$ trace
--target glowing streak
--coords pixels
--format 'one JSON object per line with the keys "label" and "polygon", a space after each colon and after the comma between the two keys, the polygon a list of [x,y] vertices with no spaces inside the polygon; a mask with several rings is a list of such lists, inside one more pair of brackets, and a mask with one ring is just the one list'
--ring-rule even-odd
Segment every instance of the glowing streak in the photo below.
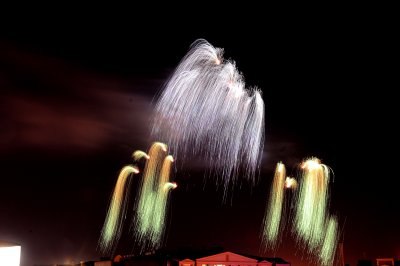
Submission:
{"label": "glowing streak", "polygon": [[165,225],[165,212],[167,204],[167,201],[169,193],[168,193],[170,189],[165,189],[165,187],[172,188],[172,186],[168,186],[169,182],[169,176],[171,171],[171,167],[173,162],[173,156],[169,155],[165,157],[165,158],[162,164],[161,172],[159,178],[155,193],[155,205],[153,211],[153,225],[151,235],[151,239],[154,247],[158,247],[162,236]]}
{"label": "glowing streak", "polygon": [[167,182],[164,186],[164,190],[175,189],[177,186],[178,185],[174,182],[170,183],[172,182]]}
{"label": "glowing streak", "polygon": [[147,159],[151,159],[150,158],[145,152],[138,150],[139,151],[135,151],[132,155],[132,156],[135,162],[136,161],[137,161],[144,157]]}
{"label": "glowing streak", "polygon": [[303,173],[298,196],[298,204],[295,219],[295,229],[299,240],[308,245],[310,252],[317,250],[323,238],[324,234],[325,219],[328,199],[329,168],[325,165],[320,163],[319,159],[313,157],[305,161],[302,165]]}
{"label": "glowing streak", "polygon": [[215,48],[205,40],[197,40],[177,67],[175,71],[166,84],[156,104],[151,134],[154,139],[159,140],[169,145],[174,155],[179,155],[182,162],[189,160],[191,156],[199,156],[204,158],[210,169],[210,173],[216,171],[217,182],[220,181],[224,185],[225,193],[228,186],[234,184],[239,174],[239,167],[244,167],[243,176],[255,184],[256,173],[259,169],[264,142],[264,104],[259,90],[255,88],[246,90],[242,75],[237,71],[234,62],[224,61],[222,57],[223,52],[222,48]]}
{"label": "glowing streak", "polygon": [[165,152],[167,152],[167,145],[165,143],[159,142],[155,142],[154,141],[153,146],[157,146],[161,147],[161,149]]}
{"label": "glowing streak", "polygon": [[325,237],[323,242],[320,254],[320,263],[324,266],[333,265],[334,258],[338,241],[338,223],[336,218],[334,217],[330,217],[327,222],[326,231]]}
{"label": "glowing streak", "polygon": [[273,248],[277,245],[277,240],[280,229],[280,225],[284,195],[284,185],[286,172],[284,164],[279,162],[276,167],[272,188],[270,194],[267,211],[264,217],[263,227],[262,234],[262,243],[265,247],[265,248],[269,247]]}
{"label": "glowing streak", "polygon": [[157,142],[152,145],[148,154],[149,154],[150,159],[146,161],[145,170],[144,168],[141,189],[138,195],[137,202],[137,221],[136,230],[138,237],[139,241],[144,241],[149,233],[151,229],[152,220],[151,217],[154,211],[155,199],[154,191],[153,187],[155,186],[157,179],[161,170],[161,166],[160,161],[162,161],[165,156],[165,152],[162,145]]}
{"label": "glowing streak", "polygon": [[128,178],[131,174],[135,174],[139,173],[139,169],[134,166],[125,166],[121,170],[117,180],[111,201],[105,221],[101,232],[100,243],[100,248],[102,253],[111,252],[114,250],[117,243],[120,237],[123,225],[122,218],[126,212],[126,203],[127,201],[125,196],[128,192],[128,188],[129,182]]}
{"label": "glowing streak", "polygon": [[133,225],[137,243],[141,245],[142,249],[149,247],[153,249],[158,248],[161,244],[165,226],[165,213],[168,201],[169,190],[175,188],[176,184],[168,182],[171,170],[171,166],[174,161],[173,157],[170,155],[166,156],[167,148],[165,144],[156,141],[151,147],[149,153],[149,160],[147,160],[143,174],[142,184],[137,199],[135,222]]}
{"label": "glowing streak", "polygon": [[[176,183],[169,182],[169,178],[172,164],[175,161],[171,155],[166,156],[167,148],[166,144],[159,142],[154,142],[150,148],[149,154],[142,151],[135,151],[132,155],[135,162],[144,157],[146,160],[140,187],[136,198],[134,218],[132,224],[137,243],[139,243],[143,250],[148,247],[152,249],[158,248],[161,244],[161,240],[164,232],[165,214],[169,192],[172,189],[176,188]],[[139,173],[139,169],[136,166],[130,165],[124,167],[120,172],[114,191],[99,242],[99,246],[102,253],[113,253],[122,231],[122,217],[125,217],[126,209],[126,201],[130,181],[129,176],[133,173]]]}

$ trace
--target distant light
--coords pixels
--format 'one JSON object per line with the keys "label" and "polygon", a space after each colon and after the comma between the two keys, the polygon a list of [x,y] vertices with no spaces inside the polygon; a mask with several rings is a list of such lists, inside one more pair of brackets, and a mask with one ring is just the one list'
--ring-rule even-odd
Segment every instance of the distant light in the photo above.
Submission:
{"label": "distant light", "polygon": [[3,266],[20,266],[20,262],[21,246],[13,244],[4,243],[0,242],[0,265]]}

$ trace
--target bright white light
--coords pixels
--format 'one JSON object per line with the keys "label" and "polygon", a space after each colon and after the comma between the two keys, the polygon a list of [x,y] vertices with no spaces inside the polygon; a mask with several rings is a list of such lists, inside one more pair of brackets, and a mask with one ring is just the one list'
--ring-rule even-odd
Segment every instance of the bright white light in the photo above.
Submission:
{"label": "bright white light", "polygon": [[181,61],[169,79],[164,85],[155,105],[151,129],[151,138],[155,141],[159,141],[168,144],[172,154],[179,157],[180,162],[190,164],[193,157],[202,159],[208,166],[207,176],[216,178],[218,183],[222,183],[225,197],[228,187],[235,184],[239,177],[244,177],[255,185],[261,162],[264,142],[264,104],[259,88],[246,88],[244,78],[233,61],[223,59],[223,49],[214,47],[204,39],[199,39],[193,43],[189,51]]}
{"label": "bright white light", "polygon": [[21,246],[11,246],[1,247],[0,245],[0,265],[5,266],[20,266],[20,260]]}

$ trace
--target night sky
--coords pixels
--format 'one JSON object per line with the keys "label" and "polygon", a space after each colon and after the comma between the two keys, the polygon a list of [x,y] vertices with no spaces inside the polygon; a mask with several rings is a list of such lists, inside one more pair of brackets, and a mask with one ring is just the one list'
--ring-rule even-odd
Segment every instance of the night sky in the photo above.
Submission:
{"label": "night sky", "polygon": [[[223,191],[208,179],[204,179],[202,169],[188,164],[186,171],[172,174],[179,187],[171,192],[164,247],[168,249],[221,247],[232,252],[260,255],[260,230],[275,166],[280,161],[286,165],[289,174],[295,175],[302,160],[315,155],[333,170],[329,212],[338,216],[346,263],[356,265],[357,259],[374,259],[378,257],[400,258],[400,222],[398,193],[397,146],[398,99],[393,81],[394,70],[392,21],[390,16],[376,16],[371,7],[368,14],[357,8],[350,12],[314,13],[293,16],[280,9],[279,15],[269,10],[265,16],[237,16],[234,23],[227,23],[229,14],[219,14],[221,18],[205,23],[191,24],[189,18],[173,21],[132,19],[140,11],[86,16],[84,12],[78,16],[54,14],[41,20],[32,15],[24,21],[16,19],[0,37],[0,152],[2,172],[0,182],[0,240],[18,243],[22,246],[21,265],[48,264],[97,260],[101,255],[96,249],[111,194],[120,169],[131,162],[131,152],[150,148],[149,119],[157,93],[196,39],[203,38],[216,47],[224,48],[224,58],[233,60],[244,77],[247,87],[256,86],[262,91],[265,107],[265,127],[266,137],[260,176],[255,187],[246,181],[232,189],[228,203],[223,203]],[[279,249],[266,255],[281,257],[296,265],[310,265],[296,246],[292,235],[285,229]],[[131,253],[128,218],[117,254]]]}

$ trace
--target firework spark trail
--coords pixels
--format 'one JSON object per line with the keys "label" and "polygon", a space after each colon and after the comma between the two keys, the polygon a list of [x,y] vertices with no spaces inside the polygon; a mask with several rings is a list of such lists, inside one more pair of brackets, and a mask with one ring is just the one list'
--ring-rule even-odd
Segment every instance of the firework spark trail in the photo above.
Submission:
{"label": "firework spark trail", "polygon": [[[169,192],[172,189],[176,188],[177,184],[169,182],[171,167],[174,160],[171,155],[166,156],[167,150],[167,145],[160,142],[154,142],[151,147],[148,154],[142,151],[136,151],[131,155],[136,163],[142,158],[146,158],[146,161],[140,188],[136,197],[135,207],[136,211],[132,224],[137,243],[141,245],[142,251],[149,246],[152,249],[160,247],[165,225],[165,216]],[[122,219],[126,213],[126,207],[128,190],[130,182],[129,176],[133,173],[137,174],[140,171],[136,165],[127,165],[121,170],[115,187],[106,218],[101,234],[99,242],[100,251],[104,254],[109,254],[114,252],[122,231],[123,226]]]}
{"label": "firework spark trail", "polygon": [[138,150],[136,151],[132,154],[132,159],[133,157],[134,161],[137,161],[144,157],[144,158],[148,159],[150,158],[149,155],[148,156],[145,152]]}
{"label": "firework spark trail", "polygon": [[[244,135],[243,146],[248,148],[243,151],[245,152],[243,155],[247,156],[248,160],[245,160],[246,166],[246,171],[251,171],[249,172],[254,173],[256,168],[261,162],[261,155],[263,151],[264,131],[264,103],[260,93],[255,92],[251,99],[251,103],[249,114],[245,127],[247,130]],[[250,180],[254,182],[255,180],[251,178]]]}
{"label": "firework spark trail", "polygon": [[219,171],[219,177],[216,182],[223,184],[225,189],[236,181],[240,164],[245,168],[244,176],[254,184],[257,170],[259,169],[264,142],[264,104],[259,90],[255,88],[246,90],[242,75],[237,71],[234,62],[225,61],[222,57],[223,49],[215,48],[206,41],[201,39],[193,43],[190,50],[182,60],[166,84],[156,104],[153,124],[151,133],[153,138],[168,144],[173,154],[180,157],[181,162],[193,155],[206,158],[212,172],[215,170]]}
{"label": "firework spark trail", "polygon": [[173,157],[169,154],[164,160],[162,166],[156,190],[154,192],[154,205],[152,213],[152,229],[150,233],[150,239],[153,247],[158,247],[163,234],[163,230],[165,226],[165,212],[169,193],[170,189],[175,188],[173,184],[169,182],[169,177],[171,170],[171,166],[173,162]]}
{"label": "firework spark trail", "polygon": [[113,251],[121,235],[122,227],[123,227],[122,218],[126,212],[126,207],[128,188],[130,183],[128,179],[133,173],[135,174],[139,173],[139,169],[135,166],[130,166],[130,165],[122,168],[118,177],[113,194],[106,218],[101,233],[99,244],[100,249],[102,253],[114,252]]}
{"label": "firework spark trail", "polygon": [[169,182],[171,167],[174,158],[170,155],[166,156],[167,150],[167,145],[156,141],[151,147],[148,155],[143,175],[142,183],[137,198],[135,207],[136,211],[133,224],[132,224],[136,241],[141,247],[143,251],[146,247],[154,248],[158,248],[161,244],[162,237],[164,232],[165,224],[165,211],[167,206],[167,202],[170,189],[176,188],[176,184]]}
{"label": "firework spark trail", "polygon": [[[307,254],[314,265],[329,266],[333,265],[335,257],[339,235],[338,232],[338,224],[336,216],[328,216],[328,201],[329,193],[328,189],[330,168],[320,162],[318,158],[312,157],[301,163],[302,173],[299,192],[296,195],[295,199],[297,203],[295,210],[294,225],[292,231],[301,247],[307,250]],[[286,170],[284,165],[280,161],[276,166],[274,178],[270,192],[269,199],[263,222],[261,236],[262,240],[261,243],[265,252],[268,248],[275,249],[277,245],[279,232],[282,228],[281,224],[284,217],[284,210],[283,199],[287,200],[285,193],[288,189],[293,190],[297,189],[297,183],[296,179],[286,176]]]}
{"label": "firework spark trail", "polygon": [[336,217],[332,216],[327,219],[327,221],[325,237],[322,246],[319,258],[320,260],[321,265],[326,266],[333,265],[334,258],[336,251],[338,240],[338,223]]}
{"label": "firework spark trail", "polygon": [[284,196],[284,188],[286,172],[285,166],[280,161],[276,167],[273,183],[270,194],[267,211],[266,211],[263,224],[262,237],[262,245],[266,248],[276,248],[277,240],[280,229],[280,225],[282,213],[282,209]]}
{"label": "firework spark trail", "polygon": [[[134,228],[139,242],[143,242],[151,225],[151,221],[148,219],[151,215],[155,199],[152,188],[154,186],[155,178],[159,174],[160,170],[160,166],[159,161],[165,156],[166,146],[158,143],[154,143],[150,148],[148,156],[143,173],[142,181],[136,199],[136,204],[135,208],[136,212],[136,218]],[[135,152],[134,155],[140,152]]]}
{"label": "firework spark trail", "polygon": [[154,143],[151,147],[148,154],[149,158],[146,162],[145,167],[143,172],[143,176],[141,184],[141,188],[138,194],[137,201],[137,205],[135,208],[137,212],[137,221],[136,230],[138,233],[140,239],[145,238],[149,229],[151,226],[152,222],[150,218],[152,214],[154,203],[155,198],[153,188],[155,185],[158,177],[161,170],[161,166],[160,161],[162,161],[166,154],[166,145],[161,143]]}
{"label": "firework spark trail", "polygon": [[308,246],[310,253],[314,253],[318,248],[322,241],[324,234],[328,200],[329,169],[326,165],[321,164],[319,159],[313,157],[303,162],[302,165],[303,173],[299,191],[297,208],[295,218],[295,229],[299,241]]}

